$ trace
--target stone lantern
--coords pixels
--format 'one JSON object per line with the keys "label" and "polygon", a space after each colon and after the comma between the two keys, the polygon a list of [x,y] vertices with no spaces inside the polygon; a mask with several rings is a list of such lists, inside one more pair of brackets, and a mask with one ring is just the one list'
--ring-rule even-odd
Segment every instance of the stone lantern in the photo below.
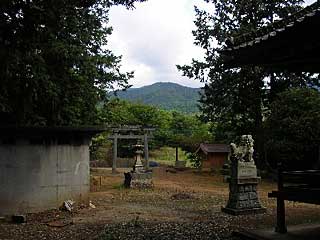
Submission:
{"label": "stone lantern", "polygon": [[135,165],[133,166],[133,170],[130,172],[124,173],[125,177],[124,186],[128,188],[135,188],[142,189],[151,188],[153,187],[152,176],[152,172],[150,171],[146,171],[142,162],[143,147],[144,147],[140,142],[139,140],[136,145],[133,146],[135,150]]}
{"label": "stone lantern", "polygon": [[135,163],[133,171],[137,173],[143,173],[145,172],[145,168],[144,167],[141,159],[142,159],[143,150],[142,150],[144,146],[144,145],[141,144],[139,140],[136,145],[132,146],[136,149],[135,154]]}

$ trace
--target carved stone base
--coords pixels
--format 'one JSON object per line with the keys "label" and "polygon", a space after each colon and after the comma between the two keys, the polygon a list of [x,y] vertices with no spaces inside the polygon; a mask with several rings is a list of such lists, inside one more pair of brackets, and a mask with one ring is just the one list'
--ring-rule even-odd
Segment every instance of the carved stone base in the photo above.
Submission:
{"label": "carved stone base", "polygon": [[222,212],[233,215],[237,216],[238,215],[244,215],[255,214],[259,214],[266,213],[266,208],[262,207],[260,208],[244,209],[235,209],[224,207],[221,208]]}
{"label": "carved stone base", "polygon": [[229,193],[229,198],[228,203],[226,207],[221,209],[223,212],[235,215],[253,214],[266,212],[266,209],[261,206],[258,196],[257,189],[257,183],[253,183],[239,184],[235,182],[230,182],[229,185],[230,192]]}
{"label": "carved stone base", "polygon": [[125,184],[124,182],[125,187],[137,189],[142,189],[153,188],[154,186],[152,179],[152,172],[139,173],[133,172],[134,173],[130,172],[129,173],[125,173]]}

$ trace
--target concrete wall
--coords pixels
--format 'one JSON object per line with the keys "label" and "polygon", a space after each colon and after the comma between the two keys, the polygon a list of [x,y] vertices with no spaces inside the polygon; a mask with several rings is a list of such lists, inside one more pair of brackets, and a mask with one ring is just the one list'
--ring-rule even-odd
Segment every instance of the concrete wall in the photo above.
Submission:
{"label": "concrete wall", "polygon": [[88,144],[83,143],[79,145],[65,144],[41,144],[33,145],[26,141],[19,140],[13,144],[0,144],[0,215],[15,214],[31,212],[37,212],[49,209],[60,207],[65,200],[72,199],[78,202],[88,202],[88,195],[90,188],[89,163],[89,148]]}

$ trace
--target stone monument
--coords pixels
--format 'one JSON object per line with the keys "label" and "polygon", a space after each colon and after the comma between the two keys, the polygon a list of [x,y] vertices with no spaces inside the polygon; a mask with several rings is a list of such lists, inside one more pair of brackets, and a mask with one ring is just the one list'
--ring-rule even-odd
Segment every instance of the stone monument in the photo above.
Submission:
{"label": "stone monument", "polygon": [[231,142],[231,154],[230,158],[231,162],[231,166],[230,177],[228,178],[229,184],[229,199],[226,207],[221,208],[223,212],[235,215],[251,214],[258,213],[262,213],[267,212],[265,208],[261,206],[258,195],[257,190],[257,186],[260,179],[257,175],[257,169],[253,157],[253,151],[254,153],[253,145],[254,141],[251,135],[242,135],[241,140],[239,146]]}
{"label": "stone monument", "polygon": [[127,173],[124,173],[125,177],[124,186],[128,188],[133,188],[142,189],[151,188],[153,187],[152,176],[152,172],[150,171],[146,171],[141,159],[142,159],[143,150],[142,152],[143,146],[138,140],[138,144],[134,145],[136,155],[135,156],[135,164],[132,171]]}

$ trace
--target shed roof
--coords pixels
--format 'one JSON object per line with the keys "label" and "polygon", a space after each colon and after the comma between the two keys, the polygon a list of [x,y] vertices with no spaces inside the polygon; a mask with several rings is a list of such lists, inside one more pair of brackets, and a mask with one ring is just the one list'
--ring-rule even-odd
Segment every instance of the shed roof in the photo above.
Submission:
{"label": "shed roof", "polygon": [[225,144],[211,144],[201,143],[199,147],[196,152],[196,153],[200,151],[201,150],[207,155],[209,153],[228,153],[230,152],[230,148],[229,145]]}
{"label": "shed roof", "polygon": [[46,137],[57,137],[78,136],[92,136],[107,130],[107,128],[103,126],[81,126],[77,127],[65,126],[54,127],[36,126],[0,126],[0,139],[10,137],[15,138],[20,137],[24,137],[28,138],[37,136]]}
{"label": "shed roof", "polygon": [[233,67],[247,65],[258,65],[269,66],[273,68],[284,69],[295,71],[302,71],[319,72],[320,37],[317,31],[320,27],[320,0],[296,13],[291,15],[286,18],[253,32],[252,32],[232,38],[227,42],[227,47],[222,52],[225,57],[225,62],[227,67]]}

